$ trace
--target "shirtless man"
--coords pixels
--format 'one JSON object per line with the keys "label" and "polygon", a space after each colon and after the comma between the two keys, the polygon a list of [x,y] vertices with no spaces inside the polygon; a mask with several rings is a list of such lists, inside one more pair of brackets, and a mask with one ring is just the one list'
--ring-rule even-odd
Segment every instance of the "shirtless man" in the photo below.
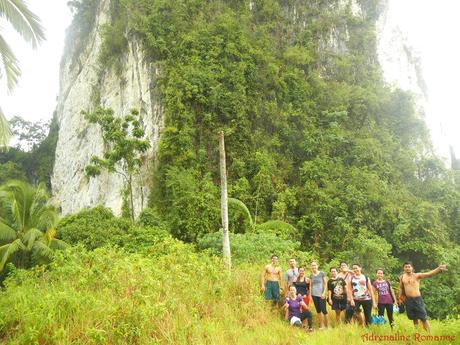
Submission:
{"label": "shirtless man", "polygon": [[413,273],[413,266],[411,262],[407,262],[403,264],[404,273],[400,277],[400,286],[399,299],[405,301],[407,315],[410,320],[413,320],[415,326],[417,327],[420,319],[421,320],[424,328],[427,332],[431,332],[431,328],[427,319],[427,315],[424,303],[420,291],[420,279],[422,279],[430,277],[447,270],[447,265],[441,265],[437,268],[431,271],[423,273]]}
{"label": "shirtless man", "polygon": [[277,255],[272,255],[271,259],[272,261],[271,263],[265,266],[262,272],[260,282],[260,289],[262,293],[264,293],[265,300],[270,300],[275,303],[279,301],[280,297],[280,287],[282,283],[282,270],[278,263],[278,259]]}

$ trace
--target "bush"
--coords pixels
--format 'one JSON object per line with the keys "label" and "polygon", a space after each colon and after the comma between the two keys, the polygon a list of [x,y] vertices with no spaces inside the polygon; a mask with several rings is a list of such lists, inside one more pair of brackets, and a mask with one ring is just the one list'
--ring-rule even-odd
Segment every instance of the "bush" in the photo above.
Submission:
{"label": "bush", "polygon": [[[248,233],[244,234],[230,234],[230,240],[232,261],[243,263],[257,263],[268,262],[272,254],[278,255],[282,262],[290,257],[295,257],[301,264],[310,262],[314,256],[310,253],[301,251],[299,242],[281,239],[274,234],[270,233]],[[197,246],[200,250],[208,250],[215,255],[222,255],[222,232],[216,232],[216,233],[205,235],[198,241]]]}
{"label": "bush", "polygon": [[165,226],[164,222],[158,214],[157,211],[151,208],[145,208],[141,213],[139,216],[138,220],[138,224],[143,227],[147,227],[151,226],[156,227],[160,227],[164,228]]}
{"label": "bush", "polygon": [[271,233],[277,235],[281,239],[295,241],[300,241],[301,234],[295,227],[283,221],[279,220],[271,220],[264,223],[260,224],[256,226],[256,232],[265,233]]}
{"label": "bush", "polygon": [[147,252],[151,247],[156,245],[167,240],[172,240],[170,233],[162,227],[154,226],[148,226],[144,227],[138,226],[132,226],[127,233],[116,237],[113,242],[118,244],[126,250],[130,252]]}
{"label": "bush", "polygon": [[374,273],[379,268],[383,268],[386,270],[391,270],[396,266],[397,260],[391,255],[392,247],[385,239],[376,235],[365,229],[360,229],[360,231],[350,244],[349,250],[338,254],[338,258],[347,262],[358,263],[362,266],[364,272],[369,275]]}
{"label": "bush", "polygon": [[118,218],[113,215],[112,211],[102,206],[98,206],[94,208],[83,210],[75,214],[64,217],[59,223],[57,227],[57,233],[61,239],[70,244],[82,243],[87,249],[94,249],[109,244],[121,244],[122,237],[128,233],[132,224],[129,219]]}

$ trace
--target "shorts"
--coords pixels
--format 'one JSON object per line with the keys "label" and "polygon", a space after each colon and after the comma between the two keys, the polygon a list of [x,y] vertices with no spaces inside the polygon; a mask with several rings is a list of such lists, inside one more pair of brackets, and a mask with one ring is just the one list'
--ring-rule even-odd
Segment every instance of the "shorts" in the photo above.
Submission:
{"label": "shorts", "polygon": [[412,297],[414,298],[407,297],[405,301],[406,311],[407,315],[410,320],[420,320],[424,321],[428,319],[427,313],[426,311],[424,302],[421,296],[417,297]]}
{"label": "shorts", "polygon": [[265,300],[270,300],[278,302],[280,298],[280,292],[279,285],[278,281],[266,281],[265,286],[264,296]]}
{"label": "shorts", "polygon": [[332,298],[332,310],[337,311],[341,311],[346,310],[347,306],[347,301],[345,298],[341,300],[339,300]]}
{"label": "shorts", "polygon": [[312,297],[316,311],[318,314],[321,313],[325,315],[327,315],[326,300],[327,299],[323,299],[319,296],[312,296]]}

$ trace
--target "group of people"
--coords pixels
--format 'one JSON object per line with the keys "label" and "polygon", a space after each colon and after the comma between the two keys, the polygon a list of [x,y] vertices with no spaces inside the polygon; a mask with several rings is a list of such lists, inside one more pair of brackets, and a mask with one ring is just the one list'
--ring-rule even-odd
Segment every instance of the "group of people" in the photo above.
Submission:
{"label": "group of people", "polygon": [[447,265],[441,265],[432,271],[423,273],[415,273],[411,261],[403,264],[403,273],[399,278],[399,295],[397,299],[390,282],[385,279],[385,273],[383,269],[377,270],[373,281],[362,272],[361,264],[354,263],[351,270],[346,262],[342,262],[339,269],[334,267],[330,268],[329,277],[320,270],[317,262],[311,262],[311,271],[308,276],[304,266],[297,267],[295,258],[288,259],[289,267],[284,274],[278,262],[278,256],[274,255],[271,258],[271,263],[265,266],[261,275],[260,287],[265,299],[276,304],[284,300],[285,319],[292,325],[301,327],[305,325],[307,330],[311,331],[313,327],[313,315],[310,309],[310,304],[314,304],[320,329],[328,327],[328,303],[335,314],[336,324],[341,324],[343,313],[346,324],[354,321],[367,326],[371,323],[373,307],[378,310],[378,315],[384,317],[385,310],[391,329],[394,325],[393,311],[395,305],[405,309],[408,317],[417,326],[420,320],[425,330],[429,332],[431,331],[426,310],[420,291],[420,280],[447,270]]}

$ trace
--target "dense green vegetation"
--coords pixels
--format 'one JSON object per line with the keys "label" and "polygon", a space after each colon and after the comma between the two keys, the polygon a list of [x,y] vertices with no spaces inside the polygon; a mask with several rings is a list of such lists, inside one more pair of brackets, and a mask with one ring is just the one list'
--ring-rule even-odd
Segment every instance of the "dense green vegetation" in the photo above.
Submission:
{"label": "dense green vegetation", "polygon": [[[394,332],[387,326],[373,326],[369,331],[352,325],[307,334],[291,327],[282,320],[281,314],[265,303],[258,292],[257,279],[259,267],[245,265],[235,268],[231,274],[224,272],[222,260],[202,253],[196,253],[191,247],[171,238],[165,238],[154,246],[140,254],[112,248],[100,248],[90,252],[80,247],[58,254],[53,264],[46,270],[40,267],[33,270],[14,270],[5,283],[6,287],[0,298],[0,342],[17,345],[42,344],[218,344],[297,344],[310,343],[320,345],[330,344],[332,338],[336,344],[363,344],[360,335],[371,332],[381,335],[403,334],[413,337],[413,327],[404,315],[396,318],[396,327]],[[433,335],[459,336],[459,320],[433,321]],[[426,344],[454,344],[450,340],[422,342]],[[376,345],[385,342],[371,342]]]}
{"label": "dense green vegetation", "polygon": [[[441,262],[449,264],[449,272],[426,280],[421,287],[431,317],[445,320],[433,322],[434,334],[458,336],[460,309],[460,172],[447,169],[432,153],[427,130],[415,111],[411,95],[384,85],[376,57],[375,21],[379,13],[379,0],[361,0],[362,14],[356,15],[343,1],[255,0],[111,0],[111,22],[103,26],[99,79],[102,84],[105,70],[112,68],[118,73],[131,40],[142,42],[147,59],[161,68],[160,80],[165,122],[154,170],[149,207],[135,220],[116,216],[101,206],[66,216],[58,223],[56,236],[73,247],[51,255],[52,263],[26,271],[12,267],[0,297],[0,341],[13,344],[95,344],[99,343],[162,344],[296,344],[307,341],[317,344],[329,344],[332,337],[337,344],[361,344],[364,331],[351,325],[309,335],[291,330],[278,312],[263,302],[258,290],[258,274],[270,255],[277,252],[283,265],[290,256],[305,264],[317,259],[323,271],[343,260],[361,263],[367,275],[373,276],[373,270],[382,266],[395,287],[403,260],[413,260],[417,271],[431,269]],[[232,273],[222,271],[217,136],[220,130],[225,131],[229,188],[231,244],[235,266]],[[78,64],[78,51],[93,31],[99,0],[77,0],[70,2],[76,12],[69,36],[76,42],[69,57]],[[15,150],[2,154],[0,184],[13,177],[43,182],[42,177],[30,179],[30,170]],[[405,316],[397,318],[397,333],[411,334],[412,325]],[[372,332],[389,335],[389,328],[373,327]],[[99,93],[95,84],[92,102],[97,102]],[[111,159],[108,150],[101,160]]]}
{"label": "dense green vegetation", "polygon": [[[388,88],[383,81],[376,57],[375,21],[379,14],[379,1],[361,0],[362,14],[354,15],[350,6],[338,1],[286,1],[266,0],[253,2],[212,0],[145,1],[117,0],[112,6],[112,21],[104,30],[103,56],[123,56],[119,35],[143,41],[146,54],[163,70],[160,83],[165,111],[165,127],[162,133],[150,204],[162,217],[174,236],[188,242],[197,242],[220,228],[219,208],[217,134],[222,129],[226,135],[229,194],[247,205],[256,225],[270,220],[283,220],[295,228],[303,250],[310,252],[326,263],[341,259],[362,261],[368,271],[383,265],[396,276],[403,260],[412,260],[417,269],[428,269],[443,261],[455,264],[459,246],[460,204],[460,186],[457,172],[449,170],[433,155],[425,125],[415,112],[411,94]],[[440,294],[454,297],[448,307],[456,313],[459,300],[458,282],[440,279],[432,289],[433,297]],[[248,229],[243,213],[233,212],[231,231],[241,234]]]}

